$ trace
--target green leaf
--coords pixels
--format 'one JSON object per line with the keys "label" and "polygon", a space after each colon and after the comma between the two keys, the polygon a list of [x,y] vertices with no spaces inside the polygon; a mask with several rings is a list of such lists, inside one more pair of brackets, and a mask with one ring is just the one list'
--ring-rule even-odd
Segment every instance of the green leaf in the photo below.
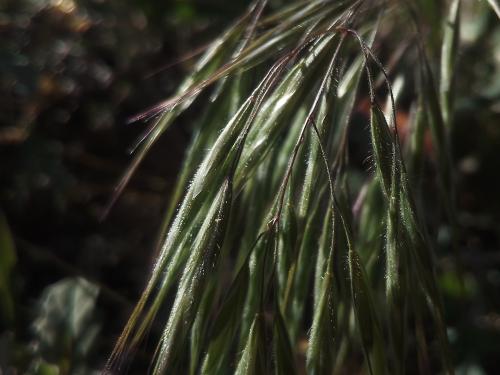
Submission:
{"label": "green leaf", "polygon": [[[36,315],[32,328],[37,341],[38,352],[45,355],[49,354],[59,356],[60,361],[83,361],[79,364],[85,364],[85,359],[91,349],[100,329],[100,325],[95,321],[96,300],[99,293],[99,287],[82,278],[68,278],[51,285],[46,288],[39,299]],[[72,363],[72,367],[77,368],[78,363]]]}
{"label": "green leaf", "polygon": [[57,375],[61,374],[61,372],[58,366],[54,364],[47,363],[43,361],[42,361],[36,365],[36,367],[32,373],[32,375]]}

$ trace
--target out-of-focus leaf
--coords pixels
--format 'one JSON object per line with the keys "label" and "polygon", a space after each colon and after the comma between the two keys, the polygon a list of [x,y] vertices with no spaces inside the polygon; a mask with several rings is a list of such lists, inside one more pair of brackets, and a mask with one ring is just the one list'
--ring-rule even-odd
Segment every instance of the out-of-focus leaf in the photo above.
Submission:
{"label": "out-of-focus leaf", "polygon": [[60,362],[72,361],[71,365],[75,370],[80,366],[86,366],[85,358],[89,353],[100,329],[100,325],[95,320],[95,314],[96,300],[99,293],[99,287],[82,278],[67,278],[47,287],[40,297],[37,311],[37,315],[32,327],[38,344],[38,350],[41,355],[55,356]]}
{"label": "out-of-focus leaf", "polygon": [[486,0],[495,12],[497,15],[500,20],[500,5],[499,5],[497,0]]}
{"label": "out-of-focus leaf", "polygon": [[42,362],[38,363],[33,371],[32,375],[59,375],[62,373],[57,365],[48,363],[41,361]]}
{"label": "out-of-focus leaf", "polygon": [[451,3],[448,16],[445,20],[441,55],[440,95],[441,107],[444,123],[449,127],[452,96],[452,83],[456,64],[457,52],[460,30],[459,25],[461,0],[455,0]]}

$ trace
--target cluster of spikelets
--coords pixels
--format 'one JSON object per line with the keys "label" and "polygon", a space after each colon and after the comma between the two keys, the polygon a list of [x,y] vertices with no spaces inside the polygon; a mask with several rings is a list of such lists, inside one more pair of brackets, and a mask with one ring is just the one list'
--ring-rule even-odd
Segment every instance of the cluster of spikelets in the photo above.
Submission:
{"label": "cluster of spikelets", "polygon": [[[119,340],[106,368],[110,372],[120,369],[124,358],[134,351],[155,319],[165,325],[152,362],[152,373],[229,374],[293,374],[304,370],[311,374],[344,373],[347,368],[372,374],[403,374],[408,367],[426,374],[439,368],[453,374],[435,271],[433,245],[423,218],[418,187],[424,155],[424,135],[431,134],[442,204],[453,225],[453,188],[448,138],[451,110],[452,77],[456,55],[460,1],[302,0],[267,16],[266,1],[258,1],[219,38],[209,45],[174,97],[136,117],[152,121],[138,149],[136,159],[118,187],[120,191],[151,146],[197,98],[206,101],[206,112],[199,118],[166,216],[158,256],[148,283]],[[370,138],[372,171],[360,171],[349,160],[349,132],[356,124],[350,119],[362,100],[369,102],[366,132]],[[410,118],[405,125],[405,142],[399,142],[396,102],[405,91],[410,98]],[[374,51],[376,46],[390,52],[386,71]]]}

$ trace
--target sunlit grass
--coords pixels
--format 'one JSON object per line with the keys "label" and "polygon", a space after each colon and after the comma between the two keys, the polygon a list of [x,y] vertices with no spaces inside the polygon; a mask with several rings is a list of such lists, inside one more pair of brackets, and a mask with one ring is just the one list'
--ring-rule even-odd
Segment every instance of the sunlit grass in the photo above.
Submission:
{"label": "sunlit grass", "polygon": [[[372,374],[402,373],[417,366],[423,374],[431,365],[453,374],[440,295],[436,281],[434,242],[420,209],[417,173],[425,155],[423,134],[428,131],[432,134],[443,207],[454,227],[453,175],[448,137],[453,109],[453,84],[458,44],[460,1],[338,1],[316,0],[295,3],[267,16],[266,1],[256,1],[245,14],[210,45],[174,96],[133,119],[152,121],[138,149],[137,156],[118,187],[118,194],[153,144],[195,100],[209,97],[204,115],[200,115],[166,216],[159,253],[148,283],[108,362],[108,371],[119,369],[156,319],[165,326],[153,358],[152,373],[255,374],[289,374],[305,367],[310,374],[340,373],[345,365]],[[353,113],[362,111],[364,100],[371,151],[370,170],[361,171],[350,161],[349,142]],[[400,140],[397,101],[401,92],[409,97],[416,114],[404,126],[411,132],[404,145]],[[169,293],[174,295],[168,316],[156,316]],[[436,8],[448,15],[435,24]],[[432,329],[425,333],[421,321],[431,322]],[[396,74],[399,78],[397,91],[391,85]],[[353,184],[353,176],[361,176],[361,183]],[[407,358],[420,358],[419,363],[408,363]],[[309,345],[301,350],[305,338]]]}

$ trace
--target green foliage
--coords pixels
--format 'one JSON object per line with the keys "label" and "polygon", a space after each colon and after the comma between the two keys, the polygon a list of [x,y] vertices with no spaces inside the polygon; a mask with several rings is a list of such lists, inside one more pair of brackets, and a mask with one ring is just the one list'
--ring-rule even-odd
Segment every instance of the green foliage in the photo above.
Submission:
{"label": "green foliage", "polygon": [[32,327],[35,338],[37,355],[53,362],[51,364],[34,362],[34,374],[49,374],[66,373],[83,374],[91,371],[87,366],[86,359],[93,346],[101,326],[95,321],[95,306],[99,288],[93,284],[81,278],[71,278],[62,280],[46,288],[39,301],[37,314]]}
{"label": "green foliage", "polygon": [[[438,186],[452,231],[456,236],[454,178],[449,140],[453,109],[453,90],[460,26],[460,2],[339,1],[312,0],[286,6],[271,15],[263,14],[266,1],[256,1],[242,17],[210,45],[174,97],[155,106],[134,119],[154,119],[149,132],[119,186],[119,192],[160,135],[210,87],[214,85],[205,114],[198,123],[166,218],[159,253],[147,286],[108,362],[107,370],[120,369],[127,356],[141,341],[170,293],[175,294],[168,317],[157,317],[164,326],[152,364],[152,374],[175,372],[213,374],[289,374],[297,370],[303,355],[308,374],[330,374],[348,366],[372,374],[403,374],[415,365],[407,358],[420,358],[419,365],[428,366],[429,346],[435,348],[432,365],[451,375],[454,371],[446,329],[442,299],[437,283],[434,240],[429,234],[429,224],[421,212],[425,201],[415,188],[413,174],[426,153],[423,133],[429,128],[433,141],[433,153],[439,173]],[[365,116],[371,144],[373,175],[350,160],[349,136],[356,124],[351,119],[358,112]],[[419,111],[410,124],[402,124],[397,115],[396,100],[402,91]],[[377,57],[376,48],[403,51],[389,71]],[[404,126],[416,130],[410,140],[399,138]],[[350,186],[353,175],[362,175],[362,186]],[[432,334],[423,331],[422,321],[432,322]],[[406,85],[414,80],[417,90]],[[404,46],[411,37],[415,43]],[[307,339],[307,350],[300,348]]]}
{"label": "green foliage", "polygon": [[30,332],[30,344],[26,345],[16,336],[8,331],[4,332],[0,338],[0,369],[6,373],[17,371],[30,375],[89,374],[98,374],[96,367],[90,364],[89,358],[94,354],[96,347],[96,340],[101,330],[96,307],[99,287],[82,278],[66,278],[46,287],[39,298],[35,302],[35,308],[32,313],[32,321],[28,328]]}

